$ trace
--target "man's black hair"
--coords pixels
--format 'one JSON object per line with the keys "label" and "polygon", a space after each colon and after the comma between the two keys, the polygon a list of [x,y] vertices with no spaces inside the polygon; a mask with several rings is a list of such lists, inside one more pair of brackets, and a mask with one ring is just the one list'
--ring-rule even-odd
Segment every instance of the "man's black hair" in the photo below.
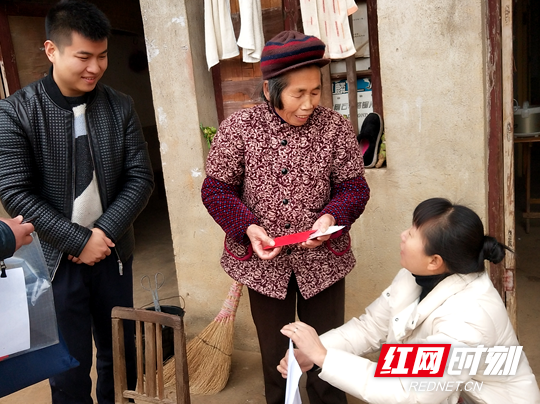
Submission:
{"label": "man's black hair", "polygon": [[106,15],[93,4],[83,0],[62,0],[50,9],[46,17],[45,25],[46,31],[46,38],[50,40],[60,47],[71,44],[71,36],[72,32],[76,32],[85,38],[94,41],[101,41],[108,38],[111,32],[111,25]]}

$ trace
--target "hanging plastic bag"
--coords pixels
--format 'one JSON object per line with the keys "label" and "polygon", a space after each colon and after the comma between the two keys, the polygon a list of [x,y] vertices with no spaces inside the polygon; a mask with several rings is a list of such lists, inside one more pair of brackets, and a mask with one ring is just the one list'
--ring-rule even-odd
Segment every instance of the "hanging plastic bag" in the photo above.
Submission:
{"label": "hanging plastic bag", "polygon": [[[66,345],[58,331],[51,280],[37,235],[34,231],[32,243],[22,247],[10,258],[1,263],[0,288],[7,296],[4,300],[5,306],[0,305],[0,317],[8,311],[8,306],[22,315],[23,319],[12,317],[12,321],[8,319],[0,328],[0,350],[11,344],[11,353],[0,358],[0,398],[77,366],[79,362],[70,355]],[[28,348],[17,351],[17,343],[28,338]],[[21,304],[14,306],[12,300],[18,300]]]}
{"label": "hanging plastic bag", "polygon": [[[0,352],[3,352],[2,358],[5,362],[16,356],[53,345],[59,342],[52,286],[46,263],[37,234],[32,232],[33,240],[30,244],[23,246],[15,252],[14,256],[5,260],[5,271],[2,267],[2,277],[0,277],[0,288],[7,294],[0,298],[4,300],[3,311],[0,315],[4,322],[0,328]],[[27,348],[17,351],[17,347],[5,348],[17,341],[25,341],[29,337]],[[24,303],[24,291],[26,295],[26,305],[12,306],[15,300]]]}

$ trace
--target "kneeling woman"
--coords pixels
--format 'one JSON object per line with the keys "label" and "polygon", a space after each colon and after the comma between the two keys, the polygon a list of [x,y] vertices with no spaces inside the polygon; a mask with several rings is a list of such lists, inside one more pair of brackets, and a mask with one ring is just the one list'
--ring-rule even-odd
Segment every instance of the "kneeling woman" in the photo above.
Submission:
{"label": "kneeling woman", "polygon": [[[458,375],[449,375],[446,370],[442,378],[419,379],[456,386],[462,386],[451,391],[436,389],[429,391],[417,391],[419,378],[385,377],[374,378],[376,363],[361,356],[381,349],[382,344],[431,344],[450,343],[453,347],[469,347],[520,346],[503,303],[484,268],[484,259],[496,263],[502,261],[507,248],[493,237],[485,236],[482,222],[476,213],[466,207],[452,204],[447,199],[436,198],[423,201],[414,211],[412,226],[401,234],[401,264],[404,268],[399,272],[389,287],[366,309],[366,313],[320,336],[307,324],[298,321],[284,326],[281,332],[293,340],[297,348],[295,355],[303,371],[311,369],[315,365],[321,367],[319,377],[340,389],[369,403],[486,403],[493,404],[540,403],[540,394],[537,383],[524,353],[522,353],[514,376],[483,375],[487,366],[485,353],[475,375],[470,375],[466,368]],[[287,355],[277,367],[283,377],[287,377]],[[464,384],[474,380],[478,388],[463,389]]]}

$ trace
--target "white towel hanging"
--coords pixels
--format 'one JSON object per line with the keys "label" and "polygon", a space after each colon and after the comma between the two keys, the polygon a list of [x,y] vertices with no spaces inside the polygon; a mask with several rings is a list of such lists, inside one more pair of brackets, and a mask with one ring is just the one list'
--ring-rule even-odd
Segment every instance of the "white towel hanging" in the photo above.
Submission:
{"label": "white towel hanging", "polygon": [[264,38],[262,22],[262,17],[261,0],[239,0],[241,27],[240,33],[237,44],[243,48],[243,61],[247,63],[255,63],[260,61],[263,48],[265,43]]}
{"label": "white towel hanging", "polygon": [[304,30],[304,34],[315,36],[322,40],[327,46],[325,55],[332,59],[341,59],[353,55],[356,51],[350,29],[348,20],[348,16],[354,13],[358,8],[354,0],[333,0],[331,6],[324,0],[300,0],[301,12]]}
{"label": "white towel hanging", "polygon": [[230,10],[230,0],[205,0],[204,6],[205,36],[205,45],[207,62],[209,70],[213,66],[220,62],[219,60],[231,58],[239,55],[239,51],[234,33]]}

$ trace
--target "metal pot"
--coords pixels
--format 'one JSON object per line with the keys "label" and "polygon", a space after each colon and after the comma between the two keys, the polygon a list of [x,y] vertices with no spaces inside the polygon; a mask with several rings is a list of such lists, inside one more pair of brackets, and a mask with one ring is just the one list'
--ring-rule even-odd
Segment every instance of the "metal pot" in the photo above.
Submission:
{"label": "metal pot", "polygon": [[523,134],[536,134],[540,133],[540,106],[531,106],[527,108],[519,108],[514,111],[514,132],[516,135]]}

